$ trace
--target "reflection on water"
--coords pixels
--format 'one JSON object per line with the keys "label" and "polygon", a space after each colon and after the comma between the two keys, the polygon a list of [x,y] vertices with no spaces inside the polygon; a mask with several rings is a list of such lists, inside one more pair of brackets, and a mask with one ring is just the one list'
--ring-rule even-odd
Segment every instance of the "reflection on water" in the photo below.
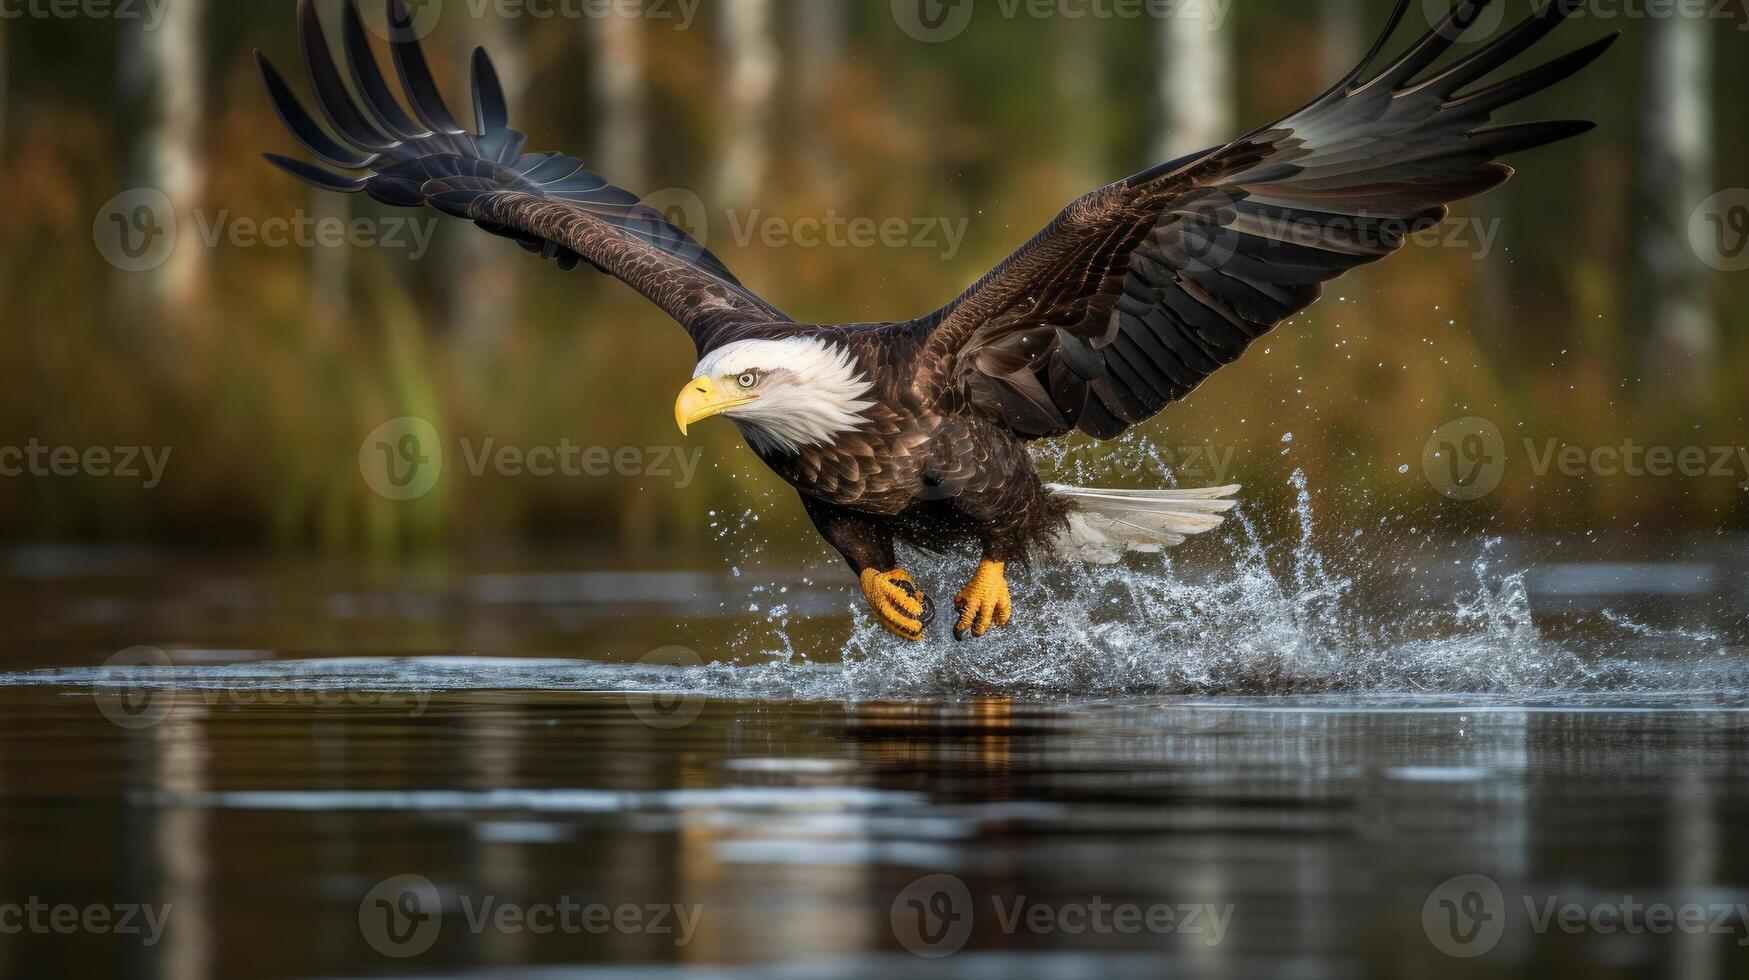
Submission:
{"label": "reflection on water", "polygon": [[[1749,704],[1619,707],[1581,701],[1543,708],[1400,697],[1381,707],[1350,697],[1036,705],[986,699],[962,704],[707,702],[691,724],[667,730],[644,725],[623,695],[531,691],[438,693],[418,712],[388,705],[309,707],[254,697],[183,698],[157,726],[133,731],[107,723],[89,691],[49,686],[0,692],[6,894],[51,902],[168,905],[162,941],[89,934],[8,936],[10,966],[28,975],[271,976],[477,971],[526,962],[558,968],[614,963],[738,967],[783,963],[794,975],[1155,975],[1177,969],[1232,976],[1547,975],[1558,970],[1712,977],[1743,970],[1749,927],[1734,908],[1749,901],[1749,857],[1735,827],[1749,808]],[[1543,904],[1618,905],[1623,898],[1728,911],[1716,932],[1534,931]],[[966,933],[953,956],[921,960],[903,922],[906,888],[933,874],[962,883]],[[1424,912],[1448,880],[1478,874],[1500,891],[1479,910],[1505,924],[1482,959],[1441,953],[1455,939]],[[430,882],[429,905],[414,892],[398,939],[373,930],[368,896],[390,879]],[[1119,930],[1119,909],[1173,909],[1175,928]],[[591,931],[582,909],[612,909],[633,926]],[[653,921],[659,909],[695,917],[685,938]],[[440,925],[428,942],[413,927],[426,914]]]}
{"label": "reflection on water", "polygon": [[0,611],[13,626],[0,670],[0,974],[177,977],[417,975],[569,975],[637,965],[642,975],[1242,977],[1749,975],[1749,845],[1733,830],[1749,818],[1749,700],[1738,594],[1743,566],[1725,550],[1654,565],[1568,560],[1516,565],[1511,543],[1455,561],[1396,564],[1380,577],[1252,556],[1229,566],[1033,584],[1033,593],[1074,598],[997,644],[875,645],[830,574],[745,567],[743,575],[627,576],[529,559],[405,570],[115,554],[84,564],[59,552],[8,558]]}

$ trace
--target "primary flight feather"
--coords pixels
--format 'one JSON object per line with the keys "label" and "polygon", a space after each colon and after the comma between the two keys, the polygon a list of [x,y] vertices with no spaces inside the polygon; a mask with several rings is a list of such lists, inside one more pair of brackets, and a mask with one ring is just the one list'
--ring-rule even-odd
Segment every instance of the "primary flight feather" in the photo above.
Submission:
{"label": "primary flight feather", "polygon": [[[1494,113],[1575,73],[1603,53],[1614,34],[1502,80],[1496,73],[1549,34],[1580,6],[1573,0],[1550,0],[1524,21],[1444,68],[1433,68],[1492,0],[1459,0],[1446,17],[1385,68],[1372,72],[1411,4],[1400,0],[1384,33],[1355,70],[1304,108],[1227,144],[1156,167],[1086,195],[947,307],[909,322],[841,325],[797,324],[741,284],[718,258],[656,211],[567,155],[523,152],[527,137],[509,127],[507,104],[486,52],[473,56],[474,130],[455,122],[414,39],[396,36],[388,45],[408,108],[398,102],[378,65],[356,6],[343,5],[341,63],[330,53],[311,0],[300,0],[298,33],[321,126],[267,60],[257,55],[270,100],[293,137],[326,167],[270,153],[269,161],[315,186],[463,217],[569,269],[584,262],[628,284],[685,327],[700,359],[674,407],[680,429],[717,414],[733,420],[762,461],[795,487],[816,527],[851,566],[878,621],[897,636],[921,639],[934,607],[897,561],[896,542],[934,550],[972,542],[983,556],[973,580],[956,596],[955,636],[982,635],[1012,616],[1005,566],[1044,553],[1085,561],[1114,562],[1126,551],[1157,551],[1219,526],[1238,488],[1118,492],[1043,484],[1025,444],[1078,431],[1106,440],[1148,420],[1321,295],[1323,283],[1399,250],[1408,236],[1445,218],[1448,204],[1501,185],[1513,172],[1498,159],[1588,131],[1586,121],[1494,124]],[[403,0],[388,0],[390,24],[410,23]]]}

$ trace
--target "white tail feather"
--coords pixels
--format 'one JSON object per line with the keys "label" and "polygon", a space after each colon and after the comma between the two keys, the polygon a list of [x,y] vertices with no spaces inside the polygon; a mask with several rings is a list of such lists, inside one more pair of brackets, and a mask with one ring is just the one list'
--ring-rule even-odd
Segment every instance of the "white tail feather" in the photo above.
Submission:
{"label": "white tail feather", "polygon": [[1235,486],[1189,490],[1110,490],[1051,485],[1047,488],[1072,500],[1077,507],[1069,516],[1069,529],[1055,540],[1058,557],[1095,564],[1115,564],[1125,552],[1156,553],[1184,543],[1188,538],[1216,529],[1238,502],[1232,498],[1242,488]]}

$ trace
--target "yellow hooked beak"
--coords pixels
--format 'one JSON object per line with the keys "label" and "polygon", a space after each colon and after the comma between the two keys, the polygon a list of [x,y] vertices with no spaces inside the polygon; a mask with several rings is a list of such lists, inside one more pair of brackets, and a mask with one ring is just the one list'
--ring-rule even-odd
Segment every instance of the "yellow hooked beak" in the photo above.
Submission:
{"label": "yellow hooked beak", "polygon": [[722,391],[709,376],[701,376],[690,381],[678,396],[675,407],[675,417],[682,435],[686,435],[690,425],[696,422],[757,400],[757,396]]}

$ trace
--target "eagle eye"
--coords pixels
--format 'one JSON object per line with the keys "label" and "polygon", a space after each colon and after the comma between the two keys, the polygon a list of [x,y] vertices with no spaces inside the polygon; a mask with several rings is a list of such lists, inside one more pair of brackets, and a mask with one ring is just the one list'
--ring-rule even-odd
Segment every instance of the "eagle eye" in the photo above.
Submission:
{"label": "eagle eye", "polygon": [[739,386],[743,389],[750,389],[756,386],[759,380],[759,373],[756,371],[749,371],[740,375],[738,379]]}

